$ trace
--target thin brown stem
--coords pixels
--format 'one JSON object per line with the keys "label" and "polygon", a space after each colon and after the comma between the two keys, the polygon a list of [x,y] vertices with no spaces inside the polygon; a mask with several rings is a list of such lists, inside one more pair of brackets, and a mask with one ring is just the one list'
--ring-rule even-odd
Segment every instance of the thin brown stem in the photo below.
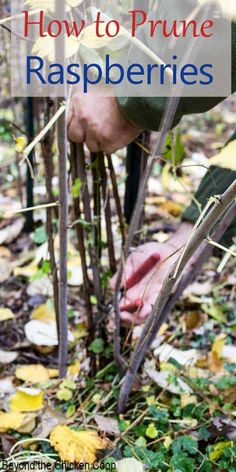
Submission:
{"label": "thin brown stem", "polygon": [[101,174],[102,190],[103,199],[104,205],[104,209],[106,225],[107,239],[108,249],[110,268],[113,274],[116,272],[116,265],[114,245],[113,235],[112,222],[111,208],[110,201],[110,193],[108,185],[107,172],[105,165],[104,159],[104,155],[101,153],[99,157],[99,165]]}
{"label": "thin brown stem", "polygon": [[[230,206],[235,201],[236,195],[236,180],[220,198],[216,198],[213,207],[201,223],[196,229],[190,240],[185,248],[184,252],[171,270],[166,279],[154,305],[151,313],[146,322],[141,335],[133,353],[130,366],[126,375],[121,389],[119,401],[119,411],[124,411],[136,374],[147,350],[160,325],[160,320],[163,321],[162,313],[169,298],[171,291],[191,258],[212,229],[217,221],[221,218]],[[217,230],[217,239],[218,237],[218,228]]]}
{"label": "thin brown stem", "polygon": [[108,169],[109,167],[111,182],[112,182],[113,192],[115,202],[118,216],[120,229],[122,238],[122,248],[125,244],[126,238],[126,227],[123,215],[120,197],[118,189],[117,181],[115,173],[111,155],[107,155]]}

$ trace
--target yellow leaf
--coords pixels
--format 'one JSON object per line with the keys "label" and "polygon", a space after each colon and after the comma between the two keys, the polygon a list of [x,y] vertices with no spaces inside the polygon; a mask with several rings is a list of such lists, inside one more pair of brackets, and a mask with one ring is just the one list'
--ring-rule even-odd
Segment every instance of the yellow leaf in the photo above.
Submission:
{"label": "yellow leaf", "polygon": [[211,352],[209,353],[208,360],[208,365],[211,371],[217,373],[222,370],[222,353],[226,338],[226,334],[219,334],[221,335],[217,336],[212,346]]}
{"label": "yellow leaf", "polygon": [[19,388],[16,394],[11,397],[10,404],[10,410],[13,412],[25,412],[36,411],[40,410],[43,406],[43,401],[44,395],[42,391],[37,389],[29,388]]}
{"label": "yellow leaf", "polygon": [[224,168],[230,169],[234,171],[236,171],[236,140],[233,140],[233,141],[223,148],[221,152],[215,156],[211,158],[210,159],[210,163],[213,165],[218,166]]}
{"label": "yellow leaf", "polygon": [[215,445],[209,455],[210,460],[215,462],[216,461],[223,455],[225,449],[231,445],[232,444],[228,441],[223,441],[225,442],[220,442]]}
{"label": "yellow leaf", "polygon": [[47,369],[49,376],[49,378],[57,378],[59,375],[59,370],[57,369],[49,369],[51,368]]}
{"label": "yellow leaf", "polygon": [[182,213],[183,209],[181,205],[170,200],[169,200],[162,204],[161,204],[159,208],[162,210],[166,211],[166,212],[175,217],[179,216]]}
{"label": "yellow leaf", "polygon": [[45,323],[50,323],[51,321],[55,321],[56,316],[55,315],[55,311],[48,306],[48,304],[44,304],[42,305],[37,307],[33,312],[31,317],[34,319],[41,321]]}
{"label": "yellow leaf", "polygon": [[15,430],[17,431],[21,426],[24,420],[25,416],[23,413],[16,412],[12,412],[8,413],[0,412],[0,431],[1,433],[6,432],[9,430]]}
{"label": "yellow leaf", "polygon": [[38,268],[37,264],[34,262],[26,266],[20,267],[15,267],[13,273],[15,277],[20,276],[24,276],[29,278],[31,277],[37,272]]}
{"label": "yellow leaf", "polygon": [[77,359],[73,364],[68,367],[68,374],[73,377],[79,374],[80,370],[80,363]]}
{"label": "yellow leaf", "polygon": [[17,152],[22,153],[25,148],[27,145],[27,138],[25,136],[21,136],[16,138],[16,144],[14,150]]}
{"label": "yellow leaf", "polygon": [[16,368],[15,377],[26,382],[29,382],[33,384],[48,381],[50,377],[48,369],[46,369],[43,365],[37,364],[33,364],[31,365],[20,366]]}
{"label": "yellow leaf", "polygon": [[171,436],[166,436],[164,441],[163,443],[164,447],[168,450],[169,449],[172,442]]}
{"label": "yellow leaf", "polygon": [[11,257],[11,253],[8,248],[4,247],[5,246],[0,246],[0,256],[1,258],[5,258],[7,259]]}
{"label": "yellow leaf", "polygon": [[189,405],[193,404],[197,404],[197,397],[195,395],[191,395],[188,393],[182,393],[180,398],[181,400],[181,407],[182,409]]}
{"label": "yellow leaf", "polygon": [[104,448],[104,442],[98,435],[95,431],[79,431],[79,432],[71,430],[68,426],[57,425],[52,431],[50,437],[51,444],[59,454],[61,460],[71,462],[88,462],[89,464],[93,463],[96,459],[96,455],[98,450]]}
{"label": "yellow leaf", "polygon": [[26,414],[24,419],[19,429],[18,428],[18,432],[23,433],[30,433],[35,429],[36,423],[36,415],[31,413],[27,414]]}
{"label": "yellow leaf", "polygon": [[0,308],[0,321],[6,321],[12,319],[16,318],[15,317],[15,316],[11,310],[7,308]]}
{"label": "yellow leaf", "polygon": [[[56,39],[47,35],[46,36],[38,38],[34,44],[32,50],[32,54],[36,54],[43,58],[47,58],[51,61],[55,61]],[[80,45],[80,40],[74,36],[70,36],[65,38],[65,49],[66,47],[65,56],[67,58],[69,58],[78,52]]]}

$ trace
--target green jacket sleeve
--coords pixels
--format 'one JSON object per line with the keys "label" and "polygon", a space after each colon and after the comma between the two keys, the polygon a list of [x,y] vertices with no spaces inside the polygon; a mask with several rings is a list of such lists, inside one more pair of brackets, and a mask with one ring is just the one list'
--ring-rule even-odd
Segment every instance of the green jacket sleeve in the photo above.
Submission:
{"label": "green jacket sleeve", "polygon": [[[123,97],[117,99],[122,113],[127,119],[127,120],[143,129],[158,130],[167,104],[168,98],[164,97],[142,97]],[[236,172],[226,169],[212,166],[207,173],[202,182],[196,194],[196,198],[203,208],[211,196],[223,193],[227,188],[236,178]],[[184,115],[188,114],[201,113],[208,111],[226,98],[224,97],[184,97],[180,99],[179,104],[172,126],[176,126]],[[232,93],[236,91],[236,23],[232,23]],[[193,201],[183,215],[183,219],[190,221],[195,223],[199,215],[199,210]],[[234,221],[221,242],[227,246],[232,244],[232,238],[236,233],[236,223]],[[166,18],[168,15],[169,8],[177,8],[176,4],[179,0],[166,0],[164,4]],[[191,7],[191,0],[185,0],[184,6]],[[225,53],[216,48],[218,54]],[[179,2],[179,7],[182,8],[183,2]],[[163,51],[161,49],[160,54],[162,58]],[[161,48],[160,43],[157,47]]]}
{"label": "green jacket sleeve", "polygon": [[[210,196],[219,195],[225,192],[228,187],[235,181],[236,177],[236,172],[229,169],[221,168],[215,166],[211,166],[202,181],[195,195],[195,198],[202,208],[204,208],[208,201]],[[188,221],[192,222],[194,224],[197,220],[200,214],[199,209],[194,201],[189,206],[182,215],[182,219]],[[233,243],[233,238],[236,234],[236,221],[233,221],[223,237],[220,243],[229,248]]]}

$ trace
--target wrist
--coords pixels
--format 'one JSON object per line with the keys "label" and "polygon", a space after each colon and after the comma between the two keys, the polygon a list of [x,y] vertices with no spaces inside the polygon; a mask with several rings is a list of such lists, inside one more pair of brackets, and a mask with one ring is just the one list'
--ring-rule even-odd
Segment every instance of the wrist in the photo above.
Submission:
{"label": "wrist", "polygon": [[121,114],[123,119],[126,121],[127,125],[128,126],[129,126],[137,131],[137,134],[140,134],[145,130],[136,123],[131,121],[130,118],[128,118],[120,104],[118,99],[116,98],[118,97],[114,97],[114,100],[118,109],[120,114]]}

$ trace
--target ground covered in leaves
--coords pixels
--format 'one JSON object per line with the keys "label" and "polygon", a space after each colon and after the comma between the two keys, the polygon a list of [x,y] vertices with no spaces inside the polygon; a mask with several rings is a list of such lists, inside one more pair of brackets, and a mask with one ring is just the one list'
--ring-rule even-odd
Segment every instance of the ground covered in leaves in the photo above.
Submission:
{"label": "ground covered in leaves", "polygon": [[[223,269],[219,266],[225,254],[220,251],[207,263],[198,278],[177,304],[168,324],[164,325],[155,340],[135,383],[126,414],[118,416],[116,411],[120,380],[113,358],[112,333],[104,337],[112,294],[107,287],[107,311],[97,310],[95,296],[91,298],[100,327],[96,339],[89,344],[85,320],[85,308],[80,289],[82,282],[81,264],[72,229],[70,235],[68,272],[70,289],[69,294],[68,317],[70,329],[70,346],[67,375],[64,380],[58,380],[57,361],[57,339],[45,222],[45,211],[38,210],[35,231],[29,235],[24,231],[25,217],[4,218],[0,223],[0,411],[1,457],[11,464],[40,460],[51,464],[53,470],[56,461],[100,463],[95,470],[114,470],[115,464],[118,472],[141,472],[145,468],[151,471],[200,472],[223,471],[234,472],[236,468],[236,347],[235,284],[236,280],[234,260],[229,258]],[[157,165],[149,186],[142,239],[164,242],[177,225],[183,208],[188,205],[191,193],[197,186],[205,170],[208,158],[214,156],[231,135],[235,118],[235,100],[228,101],[207,114],[184,119],[180,128],[182,144],[187,155],[180,179],[176,179],[171,172],[171,164]],[[2,131],[0,180],[4,191],[0,199],[2,213],[20,209],[19,177],[13,164],[5,164],[14,154],[14,147],[4,127]],[[38,200],[42,201],[45,194],[43,171],[39,164],[35,190]],[[140,332],[140,326],[130,333],[123,331],[127,357]],[[125,171],[121,153],[113,157],[123,193]],[[108,287],[107,255],[103,261],[103,285]],[[114,232],[117,236],[117,246],[121,243],[114,216]]]}

